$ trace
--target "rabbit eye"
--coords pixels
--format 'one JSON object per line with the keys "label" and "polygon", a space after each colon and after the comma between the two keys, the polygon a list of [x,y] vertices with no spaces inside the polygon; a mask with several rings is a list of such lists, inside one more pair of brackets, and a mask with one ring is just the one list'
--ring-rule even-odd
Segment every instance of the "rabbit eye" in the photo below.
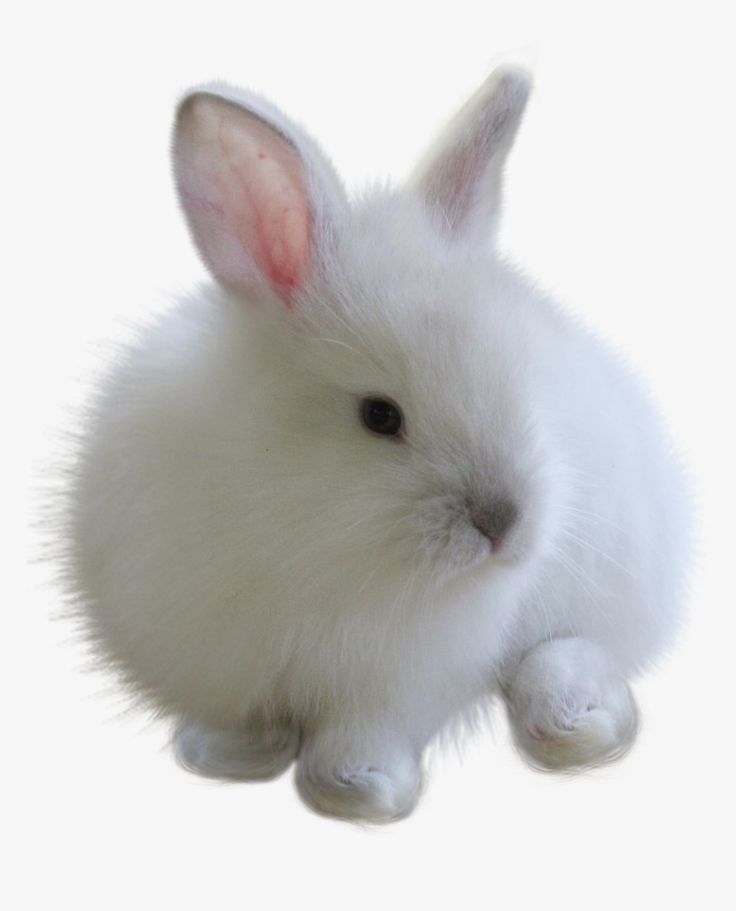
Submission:
{"label": "rabbit eye", "polygon": [[366,428],[375,433],[388,436],[397,436],[401,434],[403,429],[403,414],[397,405],[385,399],[372,397],[363,399],[361,405],[361,420]]}

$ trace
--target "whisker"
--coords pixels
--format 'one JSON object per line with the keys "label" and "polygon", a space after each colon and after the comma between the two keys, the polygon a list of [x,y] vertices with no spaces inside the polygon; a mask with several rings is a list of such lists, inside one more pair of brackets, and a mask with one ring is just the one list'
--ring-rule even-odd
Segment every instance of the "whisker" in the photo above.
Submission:
{"label": "whisker", "polygon": [[[603,599],[607,598],[607,593],[601,589],[592,577],[585,573],[581,566],[573,561],[568,554],[558,548],[554,549],[561,564],[578,582],[610,629],[615,632],[617,628],[609,614],[603,607]],[[596,594],[592,593],[586,583],[590,583],[596,591]]]}
{"label": "whisker", "polygon": [[609,555],[592,544],[589,540],[581,538],[573,533],[568,528],[563,528],[562,533],[566,536],[607,560],[635,580],[638,578],[629,569]]}
{"label": "whisker", "polygon": [[[553,551],[561,565],[566,569],[582,584],[585,591],[588,596],[595,599],[596,594],[600,595],[604,594],[593,578],[586,573],[579,564],[575,563],[567,553],[558,547],[553,547]],[[594,592],[583,583],[588,583],[593,586]]]}
{"label": "whisker", "polygon": [[563,510],[594,519],[610,526],[623,533],[626,531],[621,526],[602,515],[575,507],[568,505],[563,505],[558,508]]}

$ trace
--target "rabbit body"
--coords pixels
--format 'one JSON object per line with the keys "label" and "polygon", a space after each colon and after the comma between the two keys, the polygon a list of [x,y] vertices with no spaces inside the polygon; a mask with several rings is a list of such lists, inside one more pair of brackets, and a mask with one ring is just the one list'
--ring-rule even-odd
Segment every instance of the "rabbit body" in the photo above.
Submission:
{"label": "rabbit body", "polygon": [[[682,477],[650,404],[621,362],[481,240],[476,223],[495,217],[500,170],[525,98],[523,76],[503,72],[492,77],[406,189],[376,191],[348,205],[324,157],[292,123],[260,99],[220,87],[195,93],[181,108],[177,137],[177,181],[195,238],[218,282],[179,302],[126,351],[98,394],[80,454],[71,506],[72,575],[91,634],[138,694],[180,722],[177,746],[182,762],[206,774],[237,778],[269,777],[298,755],[297,785],[309,804],[327,814],[381,821],[408,813],[420,792],[422,749],[449,722],[468,717],[491,694],[505,699],[518,744],[534,762],[549,767],[585,766],[620,754],[632,740],[637,715],[625,680],[648,666],[676,632],[688,523]],[[400,434],[373,433],[361,424],[361,403],[373,396],[398,405],[403,421]],[[486,137],[476,135],[480,112],[490,124]],[[232,203],[240,184],[247,202]]]}

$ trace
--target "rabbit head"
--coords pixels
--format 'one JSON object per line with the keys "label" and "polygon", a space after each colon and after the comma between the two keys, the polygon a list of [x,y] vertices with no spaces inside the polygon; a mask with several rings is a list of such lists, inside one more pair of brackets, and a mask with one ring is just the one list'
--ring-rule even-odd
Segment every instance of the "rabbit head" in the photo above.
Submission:
{"label": "rabbit head", "polygon": [[377,548],[395,561],[421,567],[434,578],[470,570],[489,572],[520,566],[542,550],[555,505],[564,494],[563,473],[555,457],[546,393],[540,394],[547,328],[535,312],[535,292],[499,257],[490,239],[499,210],[502,169],[525,105],[529,85],[524,73],[506,68],[493,74],[459,114],[404,188],[373,191],[350,203],[328,160],[302,131],[261,98],[218,85],[193,92],[180,105],[174,139],[175,174],[183,208],[196,244],[238,320],[226,343],[235,363],[249,362],[249,372],[232,397],[250,447],[246,479],[261,497],[260,529],[285,552],[311,545],[316,559],[350,553],[356,558]]}

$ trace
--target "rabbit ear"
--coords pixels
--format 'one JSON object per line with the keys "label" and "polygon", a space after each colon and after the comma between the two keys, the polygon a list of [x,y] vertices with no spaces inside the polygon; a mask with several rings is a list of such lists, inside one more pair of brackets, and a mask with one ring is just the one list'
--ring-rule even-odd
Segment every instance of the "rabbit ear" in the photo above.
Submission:
{"label": "rabbit ear", "polygon": [[314,268],[345,203],[344,193],[327,160],[312,143],[278,111],[259,98],[227,88],[192,92],[179,106],[173,147],[175,175],[180,197],[194,240],[214,276],[225,285],[251,294],[272,290],[291,307],[296,294]]}
{"label": "rabbit ear", "polygon": [[495,71],[457,114],[437,143],[420,164],[410,181],[410,188],[423,196],[452,234],[462,234],[475,229],[490,232],[499,214],[503,167],[521,119],[531,87],[530,76],[520,68],[503,67]]}

